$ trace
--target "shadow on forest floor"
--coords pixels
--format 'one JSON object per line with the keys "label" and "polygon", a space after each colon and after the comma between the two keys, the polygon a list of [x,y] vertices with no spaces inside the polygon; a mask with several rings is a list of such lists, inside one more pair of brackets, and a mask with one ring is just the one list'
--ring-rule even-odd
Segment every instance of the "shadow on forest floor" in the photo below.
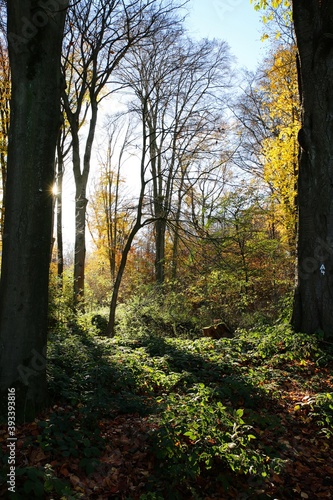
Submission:
{"label": "shadow on forest floor", "polygon": [[[96,338],[81,331],[71,335],[65,332],[50,337],[48,376],[53,405],[35,422],[17,428],[17,498],[39,498],[154,499],[192,499],[329,498],[332,487],[333,461],[330,451],[333,431],[332,378],[332,358],[323,351],[315,339],[291,336],[290,332],[279,329],[266,333],[241,334],[233,339],[213,340],[209,339],[185,340],[147,335],[135,339],[117,338],[112,339]],[[6,428],[1,431],[2,441],[2,462],[6,465]],[[5,499],[6,483],[0,492]]]}

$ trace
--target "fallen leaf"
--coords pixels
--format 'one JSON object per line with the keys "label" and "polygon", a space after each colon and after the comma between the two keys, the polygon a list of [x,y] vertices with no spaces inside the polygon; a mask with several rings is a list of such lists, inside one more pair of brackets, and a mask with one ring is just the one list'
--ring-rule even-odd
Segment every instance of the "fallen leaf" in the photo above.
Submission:
{"label": "fallen leaf", "polygon": [[64,477],[68,477],[70,474],[66,467],[61,467],[60,472],[59,470],[60,474],[62,474]]}
{"label": "fallen leaf", "polygon": [[41,448],[33,450],[32,451],[30,454],[30,461],[32,464],[36,464],[41,461],[46,459],[47,458],[44,452]]}
{"label": "fallen leaf", "polygon": [[70,475],[69,478],[72,484],[75,486],[81,483],[80,478],[78,476],[74,475]]}

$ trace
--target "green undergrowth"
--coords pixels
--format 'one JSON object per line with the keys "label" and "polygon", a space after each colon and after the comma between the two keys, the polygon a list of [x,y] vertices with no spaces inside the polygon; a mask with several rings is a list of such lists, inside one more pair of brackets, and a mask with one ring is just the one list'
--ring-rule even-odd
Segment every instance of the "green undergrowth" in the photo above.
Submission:
{"label": "green undergrowth", "polygon": [[[79,467],[88,474],[95,470],[104,451],[104,443],[98,431],[98,422],[105,418],[112,419],[121,414],[136,414],[147,418],[151,429],[148,440],[155,464],[154,475],[147,480],[147,494],[168,498],[201,498],[198,478],[211,476],[226,492],[236,476],[252,476],[257,482],[264,481],[272,474],[279,474],[285,466],[283,447],[278,442],[286,424],[282,417],[281,403],[286,390],[307,391],[312,398],[295,405],[295,415],[308,405],[309,415],[319,432],[328,437],[332,437],[333,405],[331,388],[332,360],[330,345],[321,343],[321,338],[293,333],[286,324],[278,324],[272,327],[237,332],[232,339],[213,340],[208,338],[180,339],[145,334],[110,339],[93,335],[94,328],[54,332],[50,335],[48,354],[48,377],[49,389],[55,410],[46,418],[39,421],[38,445],[47,453],[51,451],[64,458],[80,458]],[[56,496],[58,490],[67,491],[70,485],[59,483],[47,469],[38,480],[42,486],[46,483]],[[260,437],[268,431],[271,437],[269,442]],[[327,387],[323,381],[323,372],[327,378]]]}
{"label": "green undergrowth", "polygon": [[[150,437],[152,449],[158,464],[153,491],[159,483],[172,485],[172,492],[177,483],[181,482],[191,488],[200,474],[215,468],[231,471],[237,474],[250,474],[264,478],[283,467],[283,460],[279,456],[279,451],[260,442],[260,431],[270,427],[278,434],[284,426],[275,410],[287,383],[312,391],[317,391],[315,372],[309,378],[309,365],[320,374],[320,368],[331,363],[331,355],[316,336],[294,334],[286,324],[278,324],[272,327],[237,332],[234,339],[213,340],[208,338],[186,339],[169,338],[144,334],[130,337],[96,338],[84,332],[60,338],[55,335],[50,344],[49,384],[52,395],[80,408],[81,414],[91,422],[91,408],[95,419],[120,413],[136,413],[147,416],[156,427]],[[312,401],[311,413],[318,426],[318,430],[329,435],[332,427],[332,402],[330,392],[317,395]],[[219,479],[223,484],[225,477],[220,474]]]}

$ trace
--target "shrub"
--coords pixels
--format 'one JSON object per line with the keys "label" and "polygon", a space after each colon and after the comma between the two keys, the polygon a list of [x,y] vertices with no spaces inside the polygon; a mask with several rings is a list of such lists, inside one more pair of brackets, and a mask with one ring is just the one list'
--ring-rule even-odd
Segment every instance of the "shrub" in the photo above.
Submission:
{"label": "shrub", "polygon": [[198,335],[200,330],[200,326],[194,317],[190,306],[187,302],[186,296],[181,292],[171,290],[173,285],[168,283],[162,286],[148,286],[144,287],[135,295],[130,298],[126,304],[122,304],[118,307],[117,314],[117,321],[116,334],[135,337],[143,335],[157,335],[163,337],[173,336],[178,337],[194,337]]}
{"label": "shrub", "polygon": [[108,327],[108,321],[106,318],[99,314],[95,314],[92,318],[91,320],[91,324],[96,327],[97,330],[99,335],[106,335],[107,325]]}

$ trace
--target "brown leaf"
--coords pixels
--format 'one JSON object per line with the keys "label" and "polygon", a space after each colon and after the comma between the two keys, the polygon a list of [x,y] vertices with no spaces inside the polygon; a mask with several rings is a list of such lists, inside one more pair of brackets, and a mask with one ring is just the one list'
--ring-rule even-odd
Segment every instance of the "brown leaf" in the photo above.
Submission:
{"label": "brown leaf", "polygon": [[285,482],[282,480],[280,476],[278,476],[275,472],[272,477],[272,479],[273,483],[282,484]]}
{"label": "brown leaf", "polygon": [[66,467],[62,466],[64,467],[61,467],[60,472],[59,470],[60,474],[61,474],[65,477],[68,477],[70,474]]}
{"label": "brown leaf", "polygon": [[78,476],[74,475],[70,475],[69,478],[71,482],[74,485],[72,486],[76,486],[80,484],[81,484],[80,478]]}
{"label": "brown leaf", "polygon": [[44,452],[41,448],[40,448],[32,450],[30,456],[30,461],[32,464],[36,464],[41,461],[46,459],[47,458]]}

